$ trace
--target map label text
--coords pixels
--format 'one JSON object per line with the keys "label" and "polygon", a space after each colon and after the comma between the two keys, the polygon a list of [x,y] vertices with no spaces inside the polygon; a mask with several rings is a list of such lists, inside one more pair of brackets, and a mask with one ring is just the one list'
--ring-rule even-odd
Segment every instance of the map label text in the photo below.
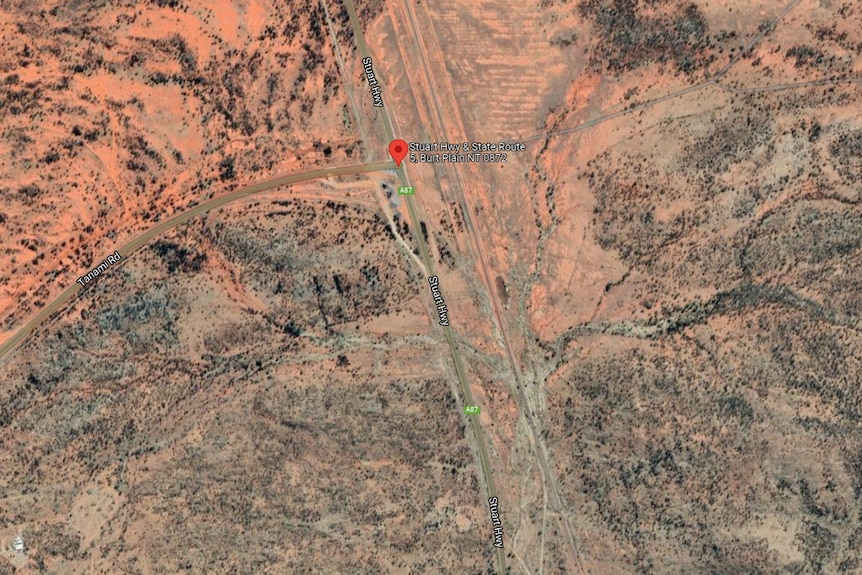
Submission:
{"label": "map label text", "polygon": [[89,283],[99,275],[107,270],[111,266],[120,261],[123,257],[116,251],[110,255],[96,267],[88,273],[77,280],[77,282],[84,286]]}
{"label": "map label text", "polygon": [[435,275],[429,277],[428,280],[430,285],[433,298],[438,311],[439,319],[439,324],[442,326],[449,326],[448,310],[440,291],[439,286],[439,278]]}
{"label": "map label text", "polygon": [[488,499],[494,533],[494,547],[503,548],[503,530],[501,521],[499,517],[498,502],[498,497],[492,497]]}
{"label": "map label text", "polygon": [[373,68],[372,58],[366,56],[362,61],[366,77],[370,87],[373,99],[373,107],[383,107],[381,89],[375,75]]}

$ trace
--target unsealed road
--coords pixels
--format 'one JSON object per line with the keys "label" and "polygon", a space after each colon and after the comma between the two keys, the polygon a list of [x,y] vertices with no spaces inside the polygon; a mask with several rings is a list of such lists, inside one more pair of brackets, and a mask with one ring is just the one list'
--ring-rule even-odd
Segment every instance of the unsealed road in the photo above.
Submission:
{"label": "unsealed road", "polygon": [[[347,166],[324,168],[280,177],[250,185],[209,200],[192,207],[160,223],[146,232],[136,237],[117,250],[124,259],[161,234],[207,212],[248,196],[279,187],[330,177],[352,175],[386,170],[395,168],[394,161],[387,161]],[[9,338],[0,345],[0,361],[4,360],[13,349],[53,314],[60,309],[73,297],[85,287],[75,281],[50,303]],[[82,275],[91,270],[82,270]]]}

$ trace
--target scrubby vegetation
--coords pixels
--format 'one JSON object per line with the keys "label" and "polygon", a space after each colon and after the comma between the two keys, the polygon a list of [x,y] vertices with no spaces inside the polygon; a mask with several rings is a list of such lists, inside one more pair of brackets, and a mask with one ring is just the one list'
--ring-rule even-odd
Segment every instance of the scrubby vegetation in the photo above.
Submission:
{"label": "scrubby vegetation", "polygon": [[[0,8],[3,48],[0,58],[0,114],[2,121],[0,173],[5,235],[15,245],[35,234],[46,240],[38,259],[24,258],[14,250],[5,252],[0,280],[1,296],[16,302],[0,312],[3,330],[12,329],[75,278],[92,262],[102,260],[101,246],[138,232],[208,196],[248,182],[322,162],[337,162],[352,155],[358,143],[348,123],[341,123],[341,109],[346,107],[340,74],[331,47],[322,4],[312,0],[281,0],[265,6],[264,25],[242,18],[227,24],[231,10],[177,0],[153,0],[141,3],[77,3],[49,6],[13,2]],[[364,19],[380,12],[379,1],[360,6]],[[32,286],[21,277],[51,277]]]}
{"label": "scrubby vegetation", "polygon": [[331,329],[339,325],[391,313],[399,301],[412,293],[405,270],[380,263],[399,256],[387,225],[378,214],[366,213],[352,206],[331,202],[322,205],[304,202],[277,202],[264,220],[241,227],[218,226],[210,232],[212,241],[224,251],[227,257],[253,278],[253,288],[273,304],[269,319],[290,333],[297,334],[310,329]]}
{"label": "scrubby vegetation", "polygon": [[484,531],[460,529],[464,517],[477,526],[487,518],[483,500],[464,496],[478,491],[473,461],[450,385],[440,377],[414,377],[435,353],[422,338],[396,337],[363,330],[365,323],[386,314],[401,314],[414,294],[404,256],[375,212],[336,202],[280,201],[250,204],[169,233],[84,292],[76,308],[29,346],[21,360],[3,364],[5,386],[0,394],[0,433],[12,448],[0,466],[8,492],[17,494],[2,516],[13,525],[34,513],[52,517],[25,533],[32,571],[83,572],[98,564],[107,570],[200,573],[333,572],[376,573],[434,569],[438,573],[482,572],[486,558]]}
{"label": "scrubby vegetation", "polygon": [[[732,330],[716,337],[709,324],[698,333],[714,340],[702,347],[679,336],[656,343],[595,341],[621,350],[572,361],[562,372],[567,375],[553,387],[549,441],[558,445],[559,473],[579,512],[584,532],[624,549],[624,562],[641,573],[696,572],[849,572],[839,566],[859,562],[859,548],[849,544],[858,528],[859,499],[856,491],[862,478],[850,463],[858,452],[859,404],[850,382],[860,366],[857,361],[847,362],[848,347],[856,336],[777,306],[768,306],[731,313]],[[800,552],[796,560],[794,552],[758,530],[765,525],[782,526],[794,533]],[[848,461],[795,456],[829,444]],[[809,416],[786,419],[781,412],[802,403],[814,406]]]}
{"label": "scrubby vegetation", "polygon": [[712,46],[708,24],[700,8],[695,3],[679,3],[665,1],[619,0],[585,0],[578,5],[579,14],[590,21],[596,30],[599,39],[590,56],[593,67],[617,74],[623,73],[643,65],[654,62],[671,65],[676,71],[688,74],[701,70],[717,57],[708,50]]}
{"label": "scrubby vegetation", "polygon": [[[583,540],[583,556],[598,573],[603,566],[635,573],[855,573],[862,565],[859,543],[862,532],[862,396],[858,391],[862,280],[851,271],[862,266],[862,217],[858,187],[862,133],[848,110],[857,108],[858,88],[838,85],[777,93],[737,93],[707,92],[634,114],[602,133],[582,137],[578,177],[585,194],[568,203],[560,192],[541,204],[542,191],[553,185],[534,177],[533,197],[551,216],[536,218],[568,241],[554,243],[554,253],[579,240],[581,230],[571,231],[553,214],[568,214],[586,204],[593,208],[582,253],[601,248],[620,268],[571,327],[541,343],[555,369],[548,379],[546,438]],[[713,53],[708,40],[689,44],[669,34],[670,15],[685,8],[663,2],[581,2],[580,12],[596,29],[591,55],[594,70],[617,74],[617,95],[634,80],[623,74],[659,61],[685,72],[685,60],[708,66]],[[814,78],[850,77],[856,44],[846,32],[854,23],[840,20],[832,26],[805,25],[792,44],[783,36],[755,52],[764,57],[734,68],[729,85],[775,85]],[[585,281],[567,300],[554,273],[567,267],[552,256],[544,276],[537,276],[547,308],[534,305],[535,326],[579,303],[593,286]],[[554,161],[540,161],[536,173],[555,170]],[[646,37],[659,40],[643,48]]]}
{"label": "scrubby vegetation", "polygon": [[158,240],[151,247],[163,260],[166,264],[169,273],[174,273],[178,271],[185,273],[197,272],[201,270],[203,265],[207,260],[206,254],[170,241]]}

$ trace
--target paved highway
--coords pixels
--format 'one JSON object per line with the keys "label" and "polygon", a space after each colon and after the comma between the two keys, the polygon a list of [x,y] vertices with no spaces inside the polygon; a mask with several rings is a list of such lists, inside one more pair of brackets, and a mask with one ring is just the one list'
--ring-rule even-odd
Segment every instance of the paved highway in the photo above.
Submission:
{"label": "paved highway", "polygon": [[[467,417],[471,427],[479,456],[480,468],[480,478],[485,486],[488,498],[497,496],[483,431],[477,414],[468,414]],[[455,367],[464,405],[474,405],[473,400],[463,363],[454,332],[450,326],[442,326]],[[420,254],[428,275],[434,275],[434,266],[421,230],[420,221],[413,196],[404,196],[411,221],[412,229],[420,250]],[[353,0],[344,0],[361,58],[371,57],[369,51]],[[388,142],[396,138],[388,108],[383,107],[380,115]],[[503,548],[497,548],[498,575],[507,574],[505,552]],[[409,186],[410,182],[405,168],[406,162],[397,171],[401,185]],[[488,521],[489,541],[491,532],[490,515]]]}
{"label": "paved highway", "polygon": [[[254,194],[280,187],[328,177],[351,175],[393,169],[396,165],[391,161],[325,168],[275,178],[238,189],[194,206],[160,223],[146,232],[136,237],[117,250],[124,259],[161,234],[182,224],[195,217],[227,204]],[[16,346],[34,331],[53,314],[60,309],[81,290],[85,289],[79,282],[74,282],[8,339],[0,345],[0,361],[4,360]],[[81,270],[82,276],[91,270]]]}
{"label": "paved highway", "polygon": [[[552,507],[560,523],[574,564],[580,573],[585,573],[574,534],[569,521],[569,510],[561,495],[557,480],[550,463],[550,455],[535,417],[533,408],[524,391],[527,387],[513,349],[508,329],[487,259],[482,239],[477,232],[472,216],[475,211],[467,194],[465,185],[464,164],[458,163],[444,167],[450,174],[450,187],[461,207],[470,255],[476,264],[478,275],[492,311],[492,321],[501,337],[515,382],[508,386],[527,422],[530,433],[528,439],[535,454]],[[402,4],[411,29],[399,35],[399,42],[409,41],[411,34],[415,41],[417,56],[422,64],[418,68],[424,75],[424,82],[415,83],[426,87],[430,101],[431,115],[439,134],[449,136],[452,141],[471,140],[460,116],[458,102],[454,95],[454,89],[445,70],[435,76],[432,72],[426,55],[428,50],[419,30],[424,30],[429,37],[429,49],[440,50],[440,43],[433,25],[419,26],[412,0],[404,0]],[[444,114],[439,91],[449,100],[452,114]],[[442,191],[442,182],[438,181]]]}

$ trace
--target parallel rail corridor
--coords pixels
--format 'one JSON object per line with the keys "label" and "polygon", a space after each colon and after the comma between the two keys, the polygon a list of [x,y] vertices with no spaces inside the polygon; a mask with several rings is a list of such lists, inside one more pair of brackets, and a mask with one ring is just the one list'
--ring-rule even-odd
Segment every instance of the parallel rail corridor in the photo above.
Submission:
{"label": "parallel rail corridor", "polygon": [[[568,509],[560,493],[557,480],[553,472],[533,409],[524,392],[525,381],[514,353],[507,325],[504,320],[502,306],[496,293],[483,243],[472,219],[473,207],[465,191],[466,185],[461,163],[445,167],[452,175],[451,189],[462,209],[467,246],[479,273],[479,279],[492,310],[491,320],[501,336],[515,383],[510,389],[527,421],[530,432],[530,442],[537,458],[542,476],[548,490],[552,506],[561,525],[573,563],[580,573],[585,573],[575,536],[568,519]],[[442,90],[453,102],[454,115],[450,120],[455,129],[449,126],[425,53],[424,43],[411,1],[407,0],[403,3],[410,28],[410,32],[415,39],[420,66],[429,94],[431,113],[441,134],[445,134],[457,140],[466,139],[466,130],[461,119],[451,83],[446,81],[447,75],[442,73]],[[435,50],[439,45],[433,23],[427,29]]]}
{"label": "parallel rail corridor", "polygon": [[[544,481],[545,505],[557,513],[566,542],[578,571],[585,571],[565,500],[561,495],[551,461],[551,455],[542,438],[541,428],[522,389],[530,377],[528,365],[523,374],[512,345],[510,328],[491,279],[493,275],[477,225],[472,221],[473,207],[464,189],[470,173],[460,166],[446,166],[452,196],[462,210],[465,226],[462,238],[476,267],[478,281],[487,295],[491,309],[491,320],[501,336],[515,383],[511,392],[524,413],[531,441]],[[759,94],[786,90],[862,83],[862,77],[831,78],[751,87],[736,87],[726,80],[727,73],[776,27],[784,17],[800,4],[802,0],[791,0],[782,11],[758,30],[735,56],[713,75],[700,82],[654,98],[634,103],[623,109],[614,107],[576,125],[517,138],[497,138],[498,141],[547,143],[549,139],[579,133],[603,123],[634,114],[710,87],[737,95]],[[125,260],[160,235],[206,213],[252,195],[277,188],[324,178],[354,175],[388,170],[394,172],[400,185],[411,186],[406,163],[398,167],[390,160],[323,168],[275,178],[245,186],[195,205],[157,224],[116,249],[120,257],[109,262],[123,264]],[[418,12],[410,0],[404,0],[404,12],[415,47],[406,48],[419,63],[418,81],[422,76],[428,89],[427,105],[414,93],[417,109],[427,108],[427,120],[445,135],[466,135],[455,93],[446,73],[439,80],[434,77],[432,63],[426,53],[426,44],[436,51],[439,43],[433,23],[429,32],[421,32],[422,12]],[[9,359],[22,342],[69,307],[87,286],[70,278],[70,285],[0,344],[0,364]],[[478,415],[465,413],[470,429],[467,438],[476,450],[479,484],[488,499],[498,497],[485,436]],[[414,265],[423,267],[427,276],[435,276],[434,263],[421,229],[420,209],[428,204],[418,204],[412,195],[405,195],[404,199],[419,253],[418,260],[410,246],[399,237],[400,245],[409,251]],[[441,324],[458,383],[451,382],[453,393],[458,393],[465,407],[474,403],[456,332],[450,325]],[[344,0],[359,57],[363,59],[371,56],[353,0]],[[347,100],[357,119],[357,127],[364,142],[374,142],[373,124],[361,122],[358,97],[347,85]],[[344,55],[338,47],[338,40],[328,8],[324,2],[325,15],[339,70],[346,84],[350,82]],[[387,140],[395,140],[394,111],[380,103],[377,114]],[[495,553],[499,575],[508,573],[506,552],[500,546]],[[543,511],[542,547],[540,551],[540,573],[544,560],[544,515]],[[526,572],[527,567],[513,548],[512,553]],[[445,188],[438,174],[437,182],[443,195]],[[446,115],[446,104],[453,115]]]}
{"label": "parallel rail corridor", "polygon": [[[479,456],[480,468],[480,477],[484,483],[488,499],[497,496],[483,431],[477,415],[466,415],[470,423]],[[473,400],[457,341],[453,329],[449,326],[442,326],[455,368],[464,405],[473,405]],[[413,233],[419,247],[420,255],[429,276],[434,275],[433,261],[430,257],[427,245],[421,232],[420,219],[413,196],[407,195],[405,201],[411,221]],[[353,0],[344,0],[361,58],[371,57],[369,51]],[[388,142],[396,138],[388,108],[383,107],[380,115]],[[507,574],[505,550],[501,547],[496,549],[499,575]],[[405,167],[405,163],[396,171],[401,185],[409,186],[410,182]]]}

